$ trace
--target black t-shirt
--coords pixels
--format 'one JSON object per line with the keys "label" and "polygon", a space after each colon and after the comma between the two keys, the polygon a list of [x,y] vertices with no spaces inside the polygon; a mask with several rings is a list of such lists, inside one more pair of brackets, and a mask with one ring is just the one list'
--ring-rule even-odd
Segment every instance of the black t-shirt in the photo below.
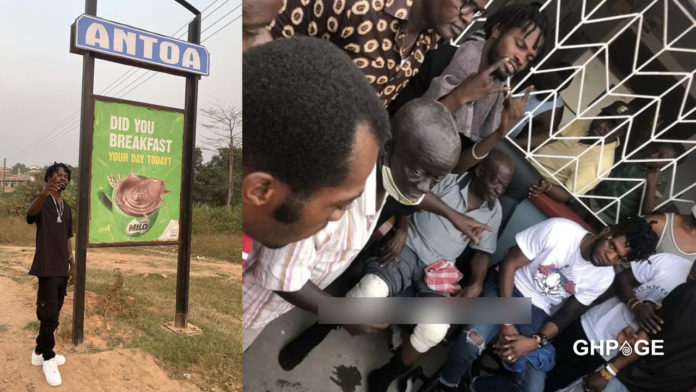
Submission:
{"label": "black t-shirt", "polygon": [[663,301],[659,314],[664,321],[662,328],[652,339],[664,339],[663,356],[646,355],[620,371],[618,375],[621,382],[632,392],[652,391],[667,392],[677,392],[686,391],[696,386],[696,281],[688,281],[675,288]]}
{"label": "black t-shirt", "polygon": [[31,216],[27,215],[27,223],[31,224],[35,222],[37,226],[36,239],[36,249],[32,265],[29,274],[41,277],[67,277],[69,272],[68,250],[67,246],[69,238],[73,237],[71,209],[68,204],[63,200],[64,209],[61,217],[61,223],[57,222],[58,218],[58,210],[53,198],[49,195],[44,201],[37,216]]}

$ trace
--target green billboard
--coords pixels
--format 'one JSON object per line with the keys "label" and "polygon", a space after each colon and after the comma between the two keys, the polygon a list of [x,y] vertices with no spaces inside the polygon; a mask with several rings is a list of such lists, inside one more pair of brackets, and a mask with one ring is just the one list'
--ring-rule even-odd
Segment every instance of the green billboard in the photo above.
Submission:
{"label": "green billboard", "polygon": [[95,97],[94,124],[90,195],[89,244],[93,246],[127,244],[177,243],[178,239],[184,117],[183,111],[102,97]]}

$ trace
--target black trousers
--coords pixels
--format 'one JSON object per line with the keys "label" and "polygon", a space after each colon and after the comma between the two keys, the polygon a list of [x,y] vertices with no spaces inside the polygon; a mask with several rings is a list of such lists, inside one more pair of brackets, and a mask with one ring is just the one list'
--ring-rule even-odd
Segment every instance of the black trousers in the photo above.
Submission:
{"label": "black trousers", "polygon": [[39,333],[36,339],[36,344],[35,353],[43,355],[44,360],[49,360],[55,357],[54,347],[55,343],[54,333],[59,324],[59,315],[66,295],[67,283],[67,277],[38,277],[39,284],[37,298],[37,308],[36,313],[40,324]]}
{"label": "black trousers", "polygon": [[545,391],[553,391],[565,387],[577,379],[586,375],[594,371],[606,362],[602,356],[596,353],[591,355],[579,356],[573,350],[573,344],[578,340],[590,341],[589,340],[583,328],[579,317],[561,332],[552,343],[556,351],[556,365],[547,375]]}

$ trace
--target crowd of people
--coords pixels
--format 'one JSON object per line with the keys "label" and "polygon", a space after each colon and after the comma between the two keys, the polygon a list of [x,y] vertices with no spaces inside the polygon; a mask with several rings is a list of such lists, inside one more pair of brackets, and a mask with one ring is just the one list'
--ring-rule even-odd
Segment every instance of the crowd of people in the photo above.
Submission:
{"label": "crowd of people", "polygon": [[[243,73],[244,147],[242,188],[244,247],[243,292],[243,351],[249,348],[267,324],[295,307],[317,314],[321,299],[332,296],[326,288],[340,277],[350,283],[343,295],[354,298],[403,296],[432,297],[524,297],[532,300],[530,324],[417,324],[386,364],[370,372],[365,383],[367,392],[386,391],[390,384],[405,377],[421,355],[447,339],[449,354],[430,391],[468,390],[696,391],[696,336],[690,331],[696,312],[696,205],[689,214],[654,212],[662,167],[685,152],[680,143],[651,144],[640,154],[649,161],[615,165],[617,150],[637,110],[631,103],[617,100],[602,109],[596,120],[577,120],[560,129],[560,97],[542,109],[532,92],[567,88],[571,75],[564,71],[536,74],[512,95],[512,87],[542,58],[553,41],[547,14],[535,3],[515,3],[487,15],[482,29],[455,48],[443,41],[456,37],[486,10],[484,0],[245,0]],[[500,204],[523,164],[502,147],[508,137],[523,148],[537,148],[539,158],[529,162],[538,179],[525,185],[530,198],[543,193],[563,204],[580,195],[598,195],[597,209],[633,191],[615,177],[646,177],[646,196],[630,194],[620,209],[604,209],[614,223],[594,232],[572,219],[556,216],[515,234],[515,244],[496,266],[492,258],[511,208]],[[278,350],[281,367],[292,370],[334,329],[343,328],[356,335],[386,329],[387,324],[314,325]],[[663,341],[665,355],[628,355],[617,347],[601,354],[580,356],[574,348],[577,341]],[[503,364],[495,374],[472,374],[472,364],[487,351]],[[375,239],[377,230],[390,218],[393,228],[384,238]],[[351,282],[343,273],[357,265],[362,274]],[[577,157],[573,166],[558,156]],[[566,137],[548,141],[551,133]]]}

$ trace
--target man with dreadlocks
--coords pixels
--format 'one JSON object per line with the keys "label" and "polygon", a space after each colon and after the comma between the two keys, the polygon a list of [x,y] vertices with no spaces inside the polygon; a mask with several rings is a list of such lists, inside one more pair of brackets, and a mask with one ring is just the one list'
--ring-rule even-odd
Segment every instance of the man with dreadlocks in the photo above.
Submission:
{"label": "man with dreadlocks", "polygon": [[441,375],[439,387],[441,391],[455,391],[462,377],[489,342],[495,340],[494,350],[510,373],[502,376],[475,378],[471,385],[477,390],[502,390],[511,387],[526,391],[543,391],[545,373],[553,366],[554,350],[547,343],[588,308],[612,283],[614,276],[613,266],[623,262],[644,260],[654,253],[658,238],[644,218],[629,218],[612,227],[607,227],[597,235],[588,232],[575,222],[562,218],[549,219],[516,234],[516,246],[510,250],[497,271],[490,272],[482,292],[482,297],[531,297],[532,309],[530,324],[476,325],[466,326],[457,338]]}
{"label": "man with dreadlocks", "polygon": [[72,216],[70,207],[61,196],[70,181],[70,170],[64,163],[55,163],[47,168],[44,180],[46,184],[45,188],[31,203],[27,212],[27,223],[31,224],[36,223],[37,228],[36,241],[36,250],[29,274],[38,277],[37,309],[36,313],[40,323],[35,349],[32,351],[31,364],[37,366],[42,366],[46,380],[50,386],[57,386],[63,383],[57,366],[65,364],[65,357],[54,352],[55,341],[54,333],[59,324],[59,316],[66,293],[67,286],[72,285],[75,278],[75,264],[70,239],[73,235],[72,224]]}
{"label": "man with dreadlocks", "polygon": [[460,159],[460,166],[471,166],[472,158],[474,163],[483,158],[510,130],[501,126],[501,112],[506,104],[506,93],[509,89],[506,81],[526,69],[538,59],[543,52],[548,30],[548,21],[545,14],[535,5],[527,4],[514,4],[501,9],[486,19],[484,26],[486,41],[472,40],[464,42],[458,49],[441,75],[433,79],[423,97],[440,101],[453,113],[462,141],[462,155]]}

